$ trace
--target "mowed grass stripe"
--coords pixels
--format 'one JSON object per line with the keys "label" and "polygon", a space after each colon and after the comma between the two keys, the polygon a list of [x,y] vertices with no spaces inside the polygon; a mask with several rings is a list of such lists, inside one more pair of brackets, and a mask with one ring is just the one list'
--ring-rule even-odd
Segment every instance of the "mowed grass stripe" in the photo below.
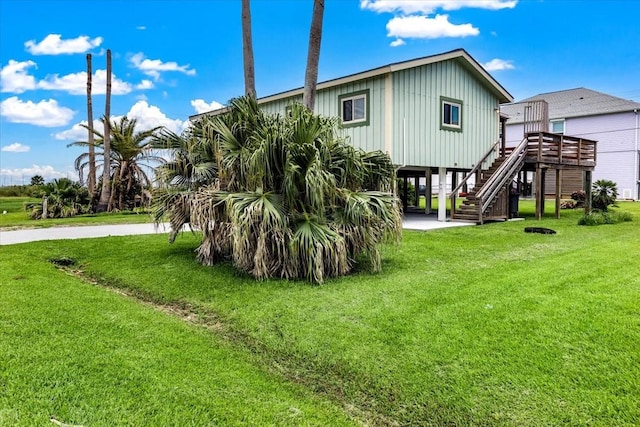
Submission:
{"label": "mowed grass stripe", "polygon": [[55,252],[56,243],[40,244],[0,249],[2,264],[0,274],[0,426],[51,425],[49,417],[54,416],[65,423],[89,426],[138,425],[275,425],[355,425],[340,408],[269,372],[269,367],[257,367],[251,354],[231,347],[206,329],[194,326],[122,296],[85,283],[54,268],[46,259]]}

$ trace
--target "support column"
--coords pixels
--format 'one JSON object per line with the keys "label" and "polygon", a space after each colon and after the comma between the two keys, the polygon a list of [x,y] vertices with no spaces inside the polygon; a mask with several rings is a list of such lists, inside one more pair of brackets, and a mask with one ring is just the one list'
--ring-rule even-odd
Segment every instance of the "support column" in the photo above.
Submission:
{"label": "support column", "polygon": [[414,194],[415,206],[418,207],[420,206],[419,199],[420,199],[419,182],[419,176],[415,176],[414,179]]}
{"label": "support column", "polygon": [[541,172],[541,181],[540,185],[541,201],[541,214],[544,215],[545,209],[545,203],[546,181],[546,173],[547,169],[542,167]]}
{"label": "support column", "polygon": [[431,214],[432,210],[432,172],[431,168],[427,168],[425,172],[425,214]]}
{"label": "support column", "polygon": [[555,179],[556,177],[555,194],[555,214],[556,220],[560,218],[561,201],[562,179],[562,169],[556,169],[556,173]]}
{"label": "support column", "polygon": [[535,201],[536,199],[535,216],[536,220],[541,219],[543,207],[544,194],[541,195],[541,191],[542,187],[541,183],[542,179],[542,170],[539,164],[537,164],[535,174]]}
{"label": "support column", "polygon": [[446,167],[439,167],[439,181],[438,212],[438,221],[446,222]]}
{"label": "support column", "polygon": [[585,214],[589,214],[591,212],[592,202],[592,171],[588,170],[584,172],[584,176],[583,187],[585,194],[585,205],[584,210]]}
{"label": "support column", "polygon": [[[456,206],[457,194],[453,194],[453,195],[450,199],[451,204],[450,211],[450,215],[451,219],[455,219]],[[452,190],[456,188],[458,184],[458,172],[453,170],[452,175],[452,182],[451,186]]]}

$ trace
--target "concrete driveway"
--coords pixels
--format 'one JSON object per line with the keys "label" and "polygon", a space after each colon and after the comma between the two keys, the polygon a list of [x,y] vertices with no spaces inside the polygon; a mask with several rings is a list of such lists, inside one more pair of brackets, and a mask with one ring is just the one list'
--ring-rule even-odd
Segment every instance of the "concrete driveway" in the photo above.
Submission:
{"label": "concrete driveway", "polygon": [[[35,241],[102,237],[149,234],[159,234],[168,233],[170,229],[168,222],[157,226],[153,224],[96,225],[57,227],[4,231],[0,231],[0,245],[8,245]],[[444,222],[438,222],[435,215],[414,214],[408,213],[403,220],[403,229],[424,231],[451,227],[475,225],[470,223],[448,221]],[[184,230],[189,230],[187,225]]]}

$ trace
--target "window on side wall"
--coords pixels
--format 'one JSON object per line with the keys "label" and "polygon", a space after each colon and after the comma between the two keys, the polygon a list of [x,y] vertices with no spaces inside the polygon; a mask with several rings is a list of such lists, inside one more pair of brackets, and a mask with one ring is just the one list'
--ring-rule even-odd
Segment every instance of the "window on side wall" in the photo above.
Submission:
{"label": "window on side wall", "polygon": [[552,120],[551,123],[551,132],[553,133],[564,134],[565,132],[565,121],[566,120],[563,119],[559,120]]}
{"label": "window on side wall", "polygon": [[345,94],[339,96],[339,107],[343,126],[350,126],[369,125],[369,90],[363,91]]}
{"label": "window on side wall", "polygon": [[441,129],[447,130],[460,131],[462,130],[462,101],[458,100],[441,97]]}

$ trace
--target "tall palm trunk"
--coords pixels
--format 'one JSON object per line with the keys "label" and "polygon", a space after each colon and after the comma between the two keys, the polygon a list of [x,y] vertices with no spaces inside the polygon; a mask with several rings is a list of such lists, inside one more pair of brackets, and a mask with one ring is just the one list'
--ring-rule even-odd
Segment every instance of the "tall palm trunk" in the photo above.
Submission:
{"label": "tall palm trunk", "polygon": [[97,212],[103,212],[108,210],[110,205],[111,197],[110,160],[111,153],[110,140],[110,128],[111,130],[110,115],[111,87],[112,75],[111,52],[109,48],[107,51],[107,70],[106,93],[105,114],[103,120],[104,125],[103,168],[102,186],[101,193],[97,208]]}
{"label": "tall palm trunk", "polygon": [[254,60],[252,42],[251,19],[250,0],[242,0],[242,20],[243,42],[244,80],[245,78],[245,95],[256,97],[255,83]]}
{"label": "tall palm trunk", "polygon": [[92,55],[88,53],[86,57],[87,61],[87,105],[88,127],[89,158],[88,190],[92,200],[96,189],[96,169],[95,156],[94,137],[93,122],[92,99],[91,95],[92,91]]}
{"label": "tall palm trunk", "polygon": [[319,58],[322,32],[324,5],[324,0],[314,0],[313,12],[309,40],[308,54],[305,77],[305,83],[303,97],[303,103],[309,110],[313,111],[315,103],[315,99],[317,82]]}

